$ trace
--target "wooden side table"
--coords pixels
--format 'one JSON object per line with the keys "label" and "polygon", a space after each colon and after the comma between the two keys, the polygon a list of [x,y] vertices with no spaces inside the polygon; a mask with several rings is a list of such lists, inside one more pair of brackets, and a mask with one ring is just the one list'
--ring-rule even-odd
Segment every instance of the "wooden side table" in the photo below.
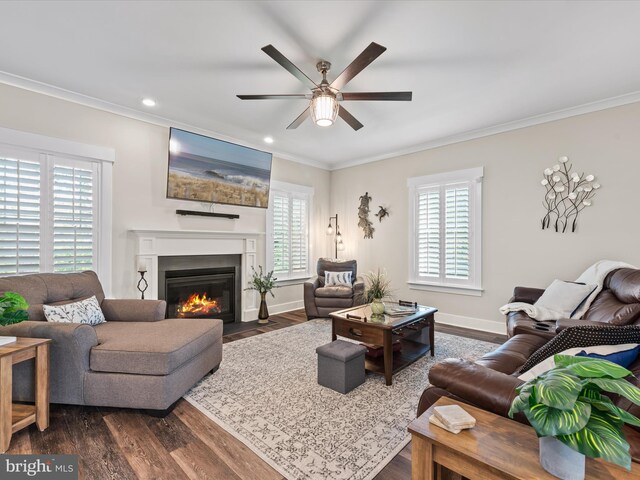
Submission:
{"label": "wooden side table", "polygon": [[[13,433],[35,423],[41,432],[49,426],[49,347],[50,339],[30,338],[19,337],[15,342],[0,346],[0,453],[4,453],[8,450],[11,439]],[[12,404],[12,369],[13,365],[33,358],[35,359],[35,405],[21,404]]]}
{"label": "wooden side table", "polygon": [[[408,426],[412,436],[412,480],[433,480],[441,477],[441,466],[450,470],[472,480],[557,480],[557,478],[546,472],[539,463],[538,438],[531,427],[477,408],[442,397],[422,415]],[[453,434],[428,422],[434,406],[458,404],[476,419],[476,427],[457,434]],[[631,473],[623,468],[599,459],[586,458],[586,480],[611,479],[640,480],[640,464],[632,463]]]}

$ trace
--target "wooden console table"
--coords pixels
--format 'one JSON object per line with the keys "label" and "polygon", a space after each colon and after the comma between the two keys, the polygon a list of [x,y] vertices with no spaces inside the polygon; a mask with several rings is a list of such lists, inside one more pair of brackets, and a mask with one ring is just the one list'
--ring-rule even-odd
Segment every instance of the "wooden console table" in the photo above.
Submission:
{"label": "wooden console table", "polygon": [[[4,453],[8,450],[12,434],[35,422],[41,432],[49,426],[49,347],[50,339],[30,338],[19,337],[15,342],[0,346],[0,453]],[[12,403],[12,369],[13,365],[33,358],[35,359],[35,405]]]}
{"label": "wooden console table", "polygon": [[[442,397],[422,415],[408,426],[412,436],[412,480],[429,480],[441,478],[442,466],[471,480],[558,480],[543,469],[539,462],[538,438],[532,428],[520,423],[471,406]],[[428,422],[433,406],[458,404],[474,417],[477,423],[474,428],[453,434]],[[640,480],[640,464],[632,463],[631,473],[623,468],[599,459],[586,458],[586,480],[611,479]]]}

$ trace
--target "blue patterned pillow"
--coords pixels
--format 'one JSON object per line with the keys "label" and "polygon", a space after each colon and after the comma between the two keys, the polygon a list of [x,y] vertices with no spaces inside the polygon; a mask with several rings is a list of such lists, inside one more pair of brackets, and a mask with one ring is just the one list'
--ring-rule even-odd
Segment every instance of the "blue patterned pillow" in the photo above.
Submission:
{"label": "blue patterned pillow", "polygon": [[640,344],[637,347],[626,350],[604,355],[596,353],[587,353],[584,350],[576,354],[576,356],[607,360],[628,369],[637,359],[640,353]]}
{"label": "blue patterned pillow", "polygon": [[325,286],[345,286],[352,287],[352,272],[350,271],[335,272],[325,271]]}
{"label": "blue patterned pillow", "polygon": [[95,295],[82,301],[67,304],[54,306],[50,305],[43,305],[43,311],[48,322],[66,323],[79,323],[91,325],[97,325],[106,322],[105,318]]}

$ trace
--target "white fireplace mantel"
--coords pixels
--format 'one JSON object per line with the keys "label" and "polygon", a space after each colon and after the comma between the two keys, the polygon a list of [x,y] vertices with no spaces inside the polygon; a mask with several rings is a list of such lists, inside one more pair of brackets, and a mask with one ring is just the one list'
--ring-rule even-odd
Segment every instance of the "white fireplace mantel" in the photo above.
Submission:
{"label": "white fireplace mantel", "polygon": [[[146,269],[145,278],[150,286],[144,296],[151,299],[158,299],[158,258],[162,256],[193,255],[240,254],[242,259],[241,272],[241,284],[245,286],[253,268],[257,267],[258,239],[265,234],[261,232],[214,231],[191,230],[129,230],[136,239],[136,247],[135,264],[136,270]],[[242,320],[247,321],[257,319],[256,296],[254,291],[243,292],[242,301]]]}

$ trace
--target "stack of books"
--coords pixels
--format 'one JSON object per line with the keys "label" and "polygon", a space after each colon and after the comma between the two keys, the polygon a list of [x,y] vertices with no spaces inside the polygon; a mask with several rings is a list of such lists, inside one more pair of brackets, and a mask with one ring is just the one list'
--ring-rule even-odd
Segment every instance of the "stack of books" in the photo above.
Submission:
{"label": "stack of books", "polygon": [[438,426],[454,434],[460,433],[462,430],[474,427],[477,420],[458,405],[449,405],[447,406],[434,407],[434,412],[429,419],[430,423]]}
{"label": "stack of books", "polygon": [[14,336],[0,336],[0,346],[15,342],[16,342],[17,338]]}

